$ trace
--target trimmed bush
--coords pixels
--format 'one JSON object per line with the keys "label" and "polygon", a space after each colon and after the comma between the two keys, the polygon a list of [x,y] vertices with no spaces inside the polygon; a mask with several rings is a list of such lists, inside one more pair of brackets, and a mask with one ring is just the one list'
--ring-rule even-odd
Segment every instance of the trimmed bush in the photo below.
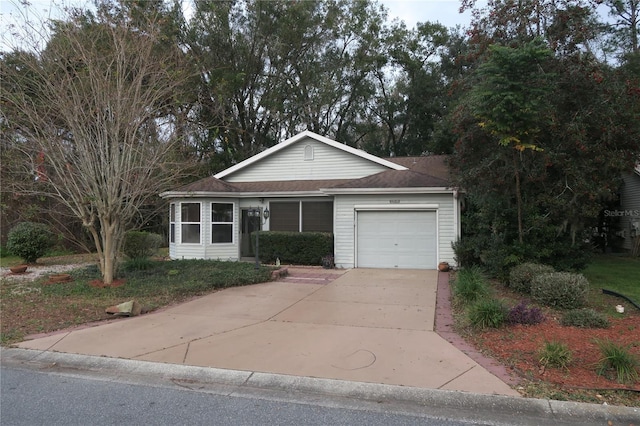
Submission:
{"label": "trimmed bush", "polygon": [[523,263],[511,269],[509,276],[509,287],[518,292],[526,294],[530,294],[531,290],[531,283],[534,277],[540,274],[554,272],[554,268],[551,266],[527,262],[529,263]]}
{"label": "trimmed bush", "polygon": [[479,268],[475,267],[468,268],[465,268],[457,272],[453,292],[455,298],[465,304],[472,303],[488,295],[489,292],[485,276]]}
{"label": "trimmed bush", "polygon": [[510,309],[507,317],[507,321],[511,324],[518,324],[531,325],[538,324],[544,321],[544,316],[540,308],[533,306],[529,308],[527,301],[521,301],[519,304]]}
{"label": "trimmed bush", "polygon": [[582,307],[585,303],[589,285],[587,279],[581,274],[562,272],[540,274],[534,277],[531,284],[531,294],[532,298],[535,302],[543,305],[561,309],[574,309]]}
{"label": "trimmed bush", "polygon": [[[322,265],[322,259],[326,256],[333,256],[334,250],[334,239],[332,233],[308,232],[259,231],[259,255],[261,260],[265,262],[275,262],[277,258],[283,263],[302,265]],[[251,234],[253,247],[255,247],[256,232]]]}
{"label": "trimmed bush", "polygon": [[505,323],[507,316],[507,309],[502,302],[496,299],[481,299],[474,303],[469,309],[469,319],[472,326],[482,329],[487,328],[497,328],[501,326]]}
{"label": "trimmed bush", "polygon": [[564,326],[571,326],[585,328],[608,328],[610,325],[608,318],[604,315],[595,311],[595,310],[588,308],[584,308],[580,309],[573,309],[564,314],[559,323]]}
{"label": "trimmed bush", "polygon": [[161,235],[143,231],[129,231],[125,233],[123,248],[124,254],[131,259],[145,259],[155,254],[162,245],[164,241],[163,237]]}
{"label": "trimmed bush", "polygon": [[14,255],[21,257],[27,263],[35,263],[37,259],[45,255],[50,248],[55,244],[54,236],[47,225],[33,222],[21,222],[11,229],[8,234],[7,243],[7,249]]}

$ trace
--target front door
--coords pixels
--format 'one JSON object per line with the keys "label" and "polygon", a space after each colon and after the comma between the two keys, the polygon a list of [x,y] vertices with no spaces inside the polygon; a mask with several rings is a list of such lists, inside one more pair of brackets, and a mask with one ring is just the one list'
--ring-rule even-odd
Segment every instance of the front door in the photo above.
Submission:
{"label": "front door", "polygon": [[251,234],[257,230],[261,230],[261,217],[253,217],[249,216],[249,209],[242,209],[241,212],[242,218],[241,223],[242,227],[241,240],[241,257],[251,257],[255,256],[254,246],[251,241]]}

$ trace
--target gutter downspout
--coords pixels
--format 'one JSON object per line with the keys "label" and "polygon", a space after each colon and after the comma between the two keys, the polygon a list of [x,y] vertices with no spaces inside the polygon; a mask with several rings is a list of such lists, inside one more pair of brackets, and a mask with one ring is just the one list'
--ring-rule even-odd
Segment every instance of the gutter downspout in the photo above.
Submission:
{"label": "gutter downspout", "polygon": [[460,212],[460,208],[459,193],[458,189],[454,189],[453,194],[453,211],[454,227],[455,227],[454,231],[455,241],[459,240],[461,235]]}

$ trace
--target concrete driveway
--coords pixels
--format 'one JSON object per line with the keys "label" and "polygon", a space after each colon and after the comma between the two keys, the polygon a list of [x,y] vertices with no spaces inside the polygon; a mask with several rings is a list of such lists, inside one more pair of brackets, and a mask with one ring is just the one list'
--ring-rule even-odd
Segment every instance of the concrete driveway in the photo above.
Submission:
{"label": "concrete driveway", "polygon": [[250,371],[408,386],[518,396],[517,392],[434,332],[438,271],[362,269],[342,270],[299,269],[291,268],[289,277],[280,281],[223,290],[165,310],[133,318],[122,319],[93,327],[67,331],[20,343],[21,348]]}

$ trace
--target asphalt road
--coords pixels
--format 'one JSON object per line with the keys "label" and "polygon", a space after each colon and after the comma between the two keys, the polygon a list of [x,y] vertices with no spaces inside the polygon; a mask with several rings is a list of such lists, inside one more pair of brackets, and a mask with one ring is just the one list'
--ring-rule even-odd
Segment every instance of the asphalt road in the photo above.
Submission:
{"label": "asphalt road", "polygon": [[215,394],[177,387],[171,388],[141,384],[122,383],[50,373],[8,368],[1,368],[0,419],[2,425],[84,425],[312,425],[458,425],[485,424],[476,422],[466,422],[413,414],[405,414],[380,408],[374,410],[367,406],[355,407],[353,400],[344,405],[331,400],[310,402],[276,400],[266,396],[243,397]]}
{"label": "asphalt road", "polygon": [[640,408],[622,407],[429,389],[222,369],[10,348],[0,348],[0,425],[175,425],[435,425],[512,425],[535,426],[640,425]]}

